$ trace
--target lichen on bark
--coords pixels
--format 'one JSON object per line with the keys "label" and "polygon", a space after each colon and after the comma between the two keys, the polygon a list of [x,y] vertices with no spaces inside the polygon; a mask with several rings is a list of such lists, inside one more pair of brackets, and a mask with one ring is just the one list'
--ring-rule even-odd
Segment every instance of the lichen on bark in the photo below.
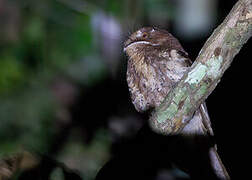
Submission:
{"label": "lichen on bark", "polygon": [[193,64],[189,72],[186,73],[181,80],[173,90],[169,92],[163,103],[156,109],[150,118],[150,124],[154,131],[164,134],[176,134],[188,123],[192,115],[202,102],[203,103],[208,96],[214,89],[217,85],[226,69],[229,67],[234,57],[239,51],[243,45],[252,36],[252,4],[251,0],[239,0],[221,25],[219,25],[207,41],[201,50],[198,57]]}

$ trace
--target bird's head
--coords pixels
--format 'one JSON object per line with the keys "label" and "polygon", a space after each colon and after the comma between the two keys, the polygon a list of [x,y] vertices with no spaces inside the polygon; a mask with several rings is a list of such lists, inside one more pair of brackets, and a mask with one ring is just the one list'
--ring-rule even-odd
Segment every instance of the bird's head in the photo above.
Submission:
{"label": "bird's head", "polygon": [[138,54],[138,55],[149,54],[149,52],[160,51],[164,51],[169,52],[174,49],[177,50],[181,51],[187,54],[182,47],[178,40],[172,35],[167,31],[153,27],[144,27],[131,34],[129,38],[124,44],[124,51],[130,56]]}

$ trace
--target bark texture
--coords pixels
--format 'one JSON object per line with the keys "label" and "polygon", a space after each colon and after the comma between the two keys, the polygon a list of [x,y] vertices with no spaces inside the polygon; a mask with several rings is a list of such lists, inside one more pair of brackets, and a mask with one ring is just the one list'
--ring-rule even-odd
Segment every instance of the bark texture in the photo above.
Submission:
{"label": "bark texture", "polygon": [[153,130],[162,134],[176,134],[180,132],[190,120],[196,109],[203,103],[210,93],[214,90],[223,74],[230,65],[235,56],[251,36],[252,34],[252,0],[239,0],[232,9],[221,25],[218,26],[207,41],[201,50],[197,58],[190,69],[176,86],[167,96],[160,106],[156,108],[150,119],[150,123]]}

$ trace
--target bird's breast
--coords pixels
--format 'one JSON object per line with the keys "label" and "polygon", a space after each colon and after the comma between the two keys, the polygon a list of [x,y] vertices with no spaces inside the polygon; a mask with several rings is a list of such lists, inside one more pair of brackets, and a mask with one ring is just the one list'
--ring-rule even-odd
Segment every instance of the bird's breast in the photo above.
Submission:
{"label": "bird's breast", "polygon": [[173,58],[169,54],[164,54],[168,57],[147,56],[142,54],[132,52],[129,59],[128,63],[127,76],[127,80],[133,103],[138,111],[145,111],[151,107],[155,107],[159,106],[174,85],[176,83],[180,80],[187,69],[183,61],[183,59]]}

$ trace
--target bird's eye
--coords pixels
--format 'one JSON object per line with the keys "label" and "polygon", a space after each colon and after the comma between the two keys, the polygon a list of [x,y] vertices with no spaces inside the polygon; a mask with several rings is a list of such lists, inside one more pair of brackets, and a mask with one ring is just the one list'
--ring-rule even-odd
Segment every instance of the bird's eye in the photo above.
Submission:
{"label": "bird's eye", "polygon": [[147,32],[143,32],[142,36],[143,38],[147,38],[148,36]]}

